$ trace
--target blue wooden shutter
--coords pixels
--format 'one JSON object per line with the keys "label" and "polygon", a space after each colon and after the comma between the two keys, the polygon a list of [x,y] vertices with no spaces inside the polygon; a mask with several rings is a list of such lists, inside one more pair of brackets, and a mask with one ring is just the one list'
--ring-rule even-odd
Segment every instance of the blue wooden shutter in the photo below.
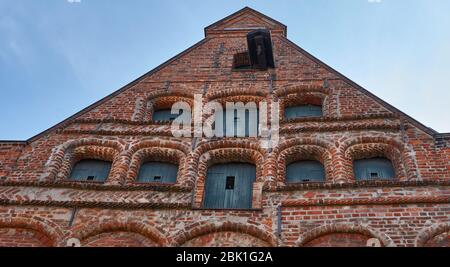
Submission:
{"label": "blue wooden shutter", "polygon": [[71,180],[84,181],[104,181],[108,178],[112,163],[107,161],[95,160],[81,160],[75,164],[72,170],[70,177]]}
{"label": "blue wooden shutter", "polygon": [[[255,165],[239,163],[232,163],[228,164],[222,164],[211,166],[208,170],[205,185],[204,208],[219,209],[223,208],[228,209],[248,209],[252,207],[252,200],[253,184],[256,178],[256,170]],[[227,178],[230,178],[234,176],[234,189],[227,189]]]}
{"label": "blue wooden shutter", "polygon": [[356,179],[359,180],[385,179],[390,179],[395,177],[395,172],[392,164],[390,160],[385,158],[372,158],[370,159],[363,159],[354,161],[354,174]]}
{"label": "blue wooden shutter", "polygon": [[286,171],[286,182],[289,183],[315,182],[320,182],[325,181],[325,171],[323,166],[320,162],[316,161],[298,161],[288,165]]}
{"label": "blue wooden shutter", "polygon": [[153,116],[152,120],[155,121],[162,121],[167,122],[172,121],[178,117],[180,114],[181,116],[181,109],[179,114],[171,114],[171,109],[160,109],[162,110],[157,110],[153,112]]}
{"label": "blue wooden shutter", "polygon": [[[248,137],[250,136],[250,110],[246,110],[245,115],[246,122],[245,127],[245,136]],[[256,135],[258,135],[259,116],[259,109],[256,109]]]}
{"label": "blue wooden shutter", "polygon": [[[245,130],[244,134],[246,138],[250,136],[250,111],[246,109],[245,112]],[[238,118],[238,112],[235,108],[234,113],[233,121],[234,125],[234,132],[233,137],[237,137],[239,132],[238,130],[239,120],[242,118]],[[224,136],[226,136],[226,109],[223,113],[223,126]],[[258,127],[259,121],[259,109],[256,109],[256,117],[257,121],[256,123],[256,127]],[[258,129],[256,129],[256,133],[258,136]]]}
{"label": "blue wooden shutter", "polygon": [[289,107],[285,108],[285,117],[287,120],[290,119],[306,117],[319,117],[323,115],[322,108],[322,106],[312,105],[299,105],[301,106],[297,106]]}
{"label": "blue wooden shutter", "polygon": [[150,182],[171,183],[176,183],[176,179],[178,174],[178,165],[169,163],[159,162],[145,162],[140,167],[138,176],[137,181],[140,182]]}

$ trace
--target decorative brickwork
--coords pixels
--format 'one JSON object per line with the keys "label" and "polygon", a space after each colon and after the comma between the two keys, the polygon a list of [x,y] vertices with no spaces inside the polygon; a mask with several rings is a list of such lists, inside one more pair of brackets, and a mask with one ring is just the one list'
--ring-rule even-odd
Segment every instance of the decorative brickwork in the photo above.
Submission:
{"label": "decorative brickwork", "polygon": [[130,159],[130,163],[127,178],[127,183],[135,182],[141,164],[146,161],[158,161],[172,163],[179,166],[177,181],[177,184],[187,186],[189,181],[185,180],[188,176],[188,166],[186,162],[187,156],[190,152],[190,147],[188,147],[184,144],[180,142],[168,140],[166,141],[151,139],[153,140],[142,140],[131,146],[126,153]]}
{"label": "decorative brickwork", "polygon": [[92,246],[162,246],[167,245],[165,235],[155,228],[149,225],[140,222],[130,221],[125,221],[118,219],[101,222],[94,220],[90,224],[86,224],[73,230],[73,237],[74,237],[81,241],[81,245]]}
{"label": "decorative brickwork", "polygon": [[[118,91],[44,132],[26,141],[0,141],[0,246],[292,246],[449,246],[450,216],[450,135],[438,133],[423,125],[383,101],[311,55],[286,38],[286,26],[250,8],[246,8],[206,28],[205,39]],[[203,105],[209,102],[279,102],[279,143],[273,147],[263,146],[261,137],[239,138],[174,137],[169,123],[152,121],[154,110],[171,108],[173,103],[180,101],[193,105],[195,93],[202,96]],[[251,209],[204,209],[203,202],[208,168],[215,164],[234,162],[250,163],[256,167],[256,179],[251,188],[252,198]],[[270,29],[275,67],[266,71],[233,69],[233,55],[247,50],[246,34],[255,27]],[[395,170],[395,179],[359,181],[354,178],[353,161],[371,157],[384,157],[390,160]],[[299,160],[316,160],[324,165],[326,177],[325,182],[286,184],[286,165]],[[84,159],[109,160],[113,166],[105,183],[73,181],[69,179],[74,163]],[[146,161],[168,162],[179,166],[176,184],[136,183],[141,165]],[[323,117],[284,119],[284,108],[302,104],[322,105]],[[273,133],[270,123],[265,133]],[[203,122],[209,117],[204,112]],[[273,107],[268,105],[268,115]]]}
{"label": "decorative brickwork", "polygon": [[[378,238],[384,246],[396,246],[388,237],[368,227],[360,225],[346,224],[338,223],[336,224],[328,225],[317,227],[302,235],[296,243],[297,246],[340,246],[339,241],[343,243],[344,246],[362,246],[366,245],[367,240],[371,238]],[[346,235],[337,235],[335,234],[341,233],[348,234]]]}
{"label": "decorative brickwork", "polygon": [[[264,183],[264,160],[266,152],[260,148],[257,144],[248,141],[224,140],[220,141],[210,142],[200,145],[193,154],[193,158],[198,160],[197,166],[194,179],[196,182],[195,196],[194,203],[194,207],[199,208],[202,206],[204,195],[205,180],[207,175],[207,171],[208,167],[218,163],[237,162],[250,163],[256,165],[256,183]],[[259,207],[261,203],[253,203],[254,208]],[[255,200],[260,198],[256,196]]]}
{"label": "decorative brickwork", "polygon": [[448,247],[450,244],[450,223],[442,223],[440,224],[434,225],[425,229],[423,229],[417,237],[415,241],[415,245],[421,247],[421,246],[438,247],[440,246],[444,247]]}
{"label": "decorative brickwork", "polygon": [[[275,237],[271,234],[251,224],[244,224],[232,222],[217,223],[203,222],[199,222],[187,227],[184,231],[176,235],[180,238],[175,239],[175,245],[184,245],[188,246],[193,245],[202,245],[202,241],[206,242],[204,245],[216,246],[222,244],[217,237],[224,237],[229,246],[239,246],[240,238],[244,238],[244,244],[250,245],[250,241],[256,241],[255,245],[270,246],[276,246],[277,242]],[[210,235],[216,234],[215,238]],[[216,233],[222,233],[221,235],[217,235]],[[236,236],[240,236],[237,239]],[[213,238],[216,240],[211,240]]]}

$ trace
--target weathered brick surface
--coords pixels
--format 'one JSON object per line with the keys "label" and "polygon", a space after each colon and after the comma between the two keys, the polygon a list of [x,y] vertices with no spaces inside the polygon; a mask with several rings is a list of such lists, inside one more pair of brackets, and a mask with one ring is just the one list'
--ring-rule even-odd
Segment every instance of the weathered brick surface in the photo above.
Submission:
{"label": "weathered brick surface", "polygon": [[0,228],[0,246],[5,247],[43,247],[48,246],[51,244],[47,237],[39,232],[31,230],[18,228]]}
{"label": "weathered brick surface", "polygon": [[[83,246],[365,246],[368,239],[377,238],[383,246],[448,246],[450,223],[450,135],[436,133],[391,107],[311,56],[286,38],[284,26],[250,9],[244,9],[239,13],[207,28],[205,39],[184,53],[87,110],[26,142],[0,142],[0,246],[66,246],[69,239],[77,238]],[[285,107],[305,103],[323,105],[324,116],[320,118],[306,118],[286,121],[280,111],[280,144],[272,149],[264,149],[256,138],[228,138],[212,140],[201,138],[173,138],[168,124],[151,121],[153,110],[169,107],[180,100],[193,104],[194,94],[202,94],[204,103],[211,101],[279,101],[281,112]],[[202,206],[207,168],[213,164],[232,161],[255,163],[257,172],[251,210],[204,210]],[[235,29],[252,26],[271,28],[276,68],[268,71],[232,71],[233,54],[246,50],[245,34],[249,31]],[[352,169],[353,160],[373,156],[385,156],[393,162],[396,175],[395,180],[356,182]],[[301,159],[314,159],[323,163],[326,170],[326,183],[289,185],[285,183],[286,164]],[[176,184],[170,185],[135,183],[141,161],[154,159],[175,163],[180,166]],[[85,157],[113,161],[112,170],[106,183],[84,182],[71,182],[67,179],[75,162]],[[281,226],[278,225],[278,206],[281,210]]]}
{"label": "weathered brick surface", "polygon": [[188,247],[202,247],[206,246],[211,247],[237,247],[235,246],[244,247],[265,247],[269,246],[269,244],[259,239],[247,234],[241,234],[233,232],[227,232],[223,231],[225,232],[214,233],[201,236],[190,240],[182,245]]}
{"label": "weathered brick surface", "polygon": [[360,234],[336,233],[328,234],[317,238],[305,244],[305,247],[367,247],[367,241],[372,237]]}
{"label": "weathered brick surface", "polygon": [[136,233],[128,232],[117,231],[115,232],[105,232],[88,238],[84,240],[82,245],[88,247],[119,247],[117,246],[124,247],[144,247],[142,246],[148,247],[159,246],[154,242],[153,242],[144,236]]}

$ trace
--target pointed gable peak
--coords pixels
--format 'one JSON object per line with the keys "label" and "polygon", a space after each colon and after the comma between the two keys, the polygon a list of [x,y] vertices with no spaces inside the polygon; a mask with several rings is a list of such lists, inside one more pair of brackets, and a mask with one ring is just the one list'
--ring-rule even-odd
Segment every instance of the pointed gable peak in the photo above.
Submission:
{"label": "pointed gable peak", "polygon": [[287,33],[287,27],[283,24],[249,7],[246,7],[216,22],[205,28],[205,36],[216,34],[239,33],[247,33],[250,31],[257,29],[265,29],[269,30],[273,33],[279,33],[286,37]]}

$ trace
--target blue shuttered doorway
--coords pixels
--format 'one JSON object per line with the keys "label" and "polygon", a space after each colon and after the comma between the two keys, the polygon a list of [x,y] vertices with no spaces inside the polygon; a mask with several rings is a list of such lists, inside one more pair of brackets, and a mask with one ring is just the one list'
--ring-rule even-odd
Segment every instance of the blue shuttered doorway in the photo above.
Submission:
{"label": "blue shuttered doorway", "polygon": [[241,163],[230,163],[228,164],[220,164],[212,166],[208,169],[205,187],[204,208],[217,209],[250,209],[252,206],[252,198],[253,184],[256,179],[256,168],[254,165]]}
{"label": "blue shuttered doorway", "polygon": [[71,180],[84,181],[104,181],[108,178],[111,167],[111,162],[98,160],[81,160],[75,164],[72,170],[70,177]]}
{"label": "blue shuttered doorway", "polygon": [[294,183],[315,182],[321,182],[325,181],[325,171],[323,166],[320,162],[316,161],[298,161],[288,165],[286,171],[286,183]]}
{"label": "blue shuttered doorway", "polygon": [[178,172],[178,165],[169,163],[159,162],[146,162],[141,165],[139,170],[139,174],[137,180],[139,182],[150,182],[171,183],[176,183],[176,180]]}
{"label": "blue shuttered doorway", "polygon": [[312,105],[300,105],[302,106],[297,106],[289,107],[285,108],[285,117],[287,120],[291,119],[307,117],[319,117],[323,115],[322,108],[322,106]]}
{"label": "blue shuttered doorway", "polygon": [[359,180],[385,179],[390,179],[395,177],[395,172],[392,164],[390,160],[385,158],[372,158],[370,159],[363,159],[354,161],[354,174],[356,179]]}

